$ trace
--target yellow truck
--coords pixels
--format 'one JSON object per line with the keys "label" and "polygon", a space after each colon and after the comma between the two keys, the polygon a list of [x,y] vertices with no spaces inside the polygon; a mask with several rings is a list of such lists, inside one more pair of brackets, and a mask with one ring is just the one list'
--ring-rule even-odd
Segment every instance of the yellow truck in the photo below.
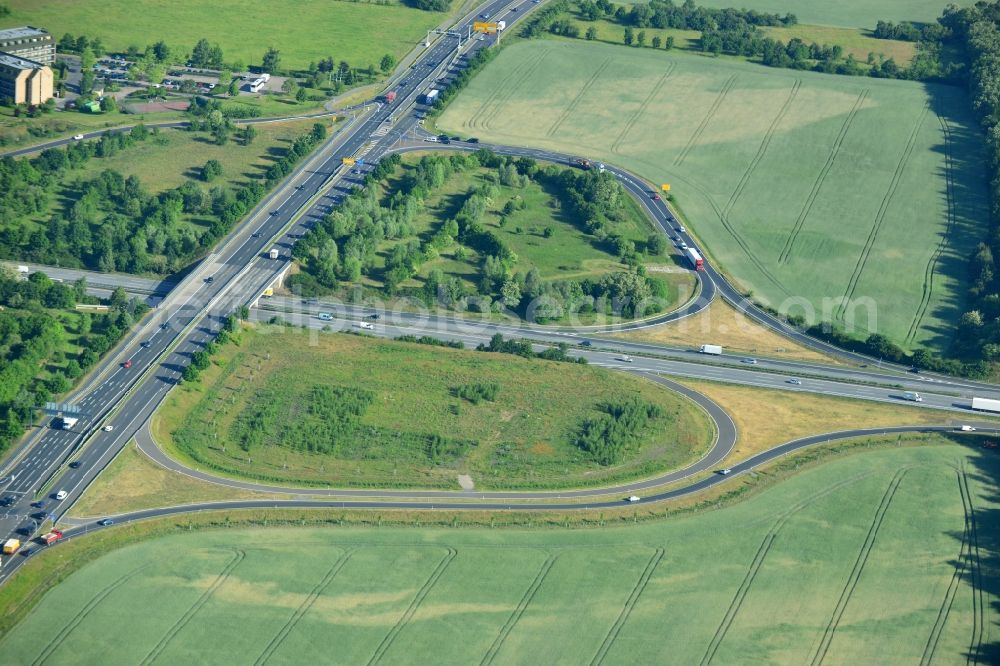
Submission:
{"label": "yellow truck", "polygon": [[12,538],[6,541],[3,546],[3,554],[8,555],[12,555],[16,553],[19,549],[21,545],[20,540]]}

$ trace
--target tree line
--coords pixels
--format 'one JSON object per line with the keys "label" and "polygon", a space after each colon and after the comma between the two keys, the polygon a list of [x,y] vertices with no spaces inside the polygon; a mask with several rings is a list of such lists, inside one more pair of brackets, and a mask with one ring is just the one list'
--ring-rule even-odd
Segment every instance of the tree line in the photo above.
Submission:
{"label": "tree line", "polygon": [[990,227],[985,240],[979,244],[970,259],[970,276],[969,309],[960,317],[955,348],[966,356],[994,363],[1000,360],[1000,269],[995,261],[1000,254],[1000,0],[980,1],[969,7],[948,6],[939,20],[940,24],[955,35],[967,58],[969,91],[973,108],[981,122],[985,135],[985,146],[989,157],[983,164],[985,175],[989,178],[990,210]]}
{"label": "tree line", "polygon": [[[844,75],[923,80],[949,80],[960,76],[960,68],[945,62],[942,56],[945,41],[951,38],[949,30],[940,26],[917,29],[915,33],[907,29],[913,25],[879,22],[884,36],[904,32],[918,42],[917,54],[908,67],[901,66],[893,59],[870,53],[866,61],[859,61],[840,45],[812,43],[796,38],[785,41],[768,37],[759,29],[767,26],[788,27],[798,23],[794,14],[781,15],[742,9],[715,9],[696,6],[692,0],[677,5],[669,0],[654,0],[629,6],[616,4],[606,0],[582,0],[576,4],[575,15],[584,21],[606,20],[624,27],[622,41],[627,46],[673,49],[674,37],[647,39],[646,28],[694,30],[700,32],[699,47],[705,53],[735,55],[754,59],[768,66],[809,70]],[[581,37],[581,29],[565,16],[574,6],[561,2],[562,11],[547,14],[545,20],[533,25],[529,35],[543,29],[555,34],[573,38]],[[590,27],[583,36],[590,41],[597,38],[597,28]]]}

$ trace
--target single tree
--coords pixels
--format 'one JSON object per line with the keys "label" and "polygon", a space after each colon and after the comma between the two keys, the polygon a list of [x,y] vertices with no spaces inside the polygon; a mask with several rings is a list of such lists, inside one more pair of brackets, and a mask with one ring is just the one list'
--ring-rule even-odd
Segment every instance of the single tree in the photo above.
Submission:
{"label": "single tree", "polygon": [[211,182],[223,174],[223,169],[221,163],[217,160],[211,159],[206,162],[201,171],[201,179],[206,182]]}
{"label": "single tree", "polygon": [[623,40],[625,45],[630,46],[634,43],[635,38],[634,31],[631,27],[627,27],[624,31],[624,35]]}
{"label": "single tree", "polygon": [[263,60],[262,65],[263,71],[273,74],[278,72],[280,68],[280,51],[270,46],[265,54]]}

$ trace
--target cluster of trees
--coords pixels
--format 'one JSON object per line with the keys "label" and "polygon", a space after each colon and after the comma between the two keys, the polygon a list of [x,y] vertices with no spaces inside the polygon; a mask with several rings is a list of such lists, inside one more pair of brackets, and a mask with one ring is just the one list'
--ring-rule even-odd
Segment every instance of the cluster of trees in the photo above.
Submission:
{"label": "cluster of trees", "polygon": [[493,335],[488,345],[481,344],[477,346],[476,351],[491,353],[503,353],[515,355],[528,359],[537,359],[568,363],[587,364],[587,360],[583,357],[573,358],[568,355],[569,346],[565,343],[560,343],[554,347],[548,347],[540,352],[534,352],[531,341],[525,340],[506,340],[500,333]]}
{"label": "cluster of trees", "polygon": [[897,24],[892,22],[879,20],[872,34],[875,38],[884,39],[916,42],[925,41],[940,41],[949,37],[949,31],[940,23],[928,23],[918,25],[904,21]]}
{"label": "cluster of trees", "polygon": [[250,314],[247,306],[242,306],[237,314],[229,314],[224,321],[223,326],[215,338],[207,343],[204,348],[193,353],[190,362],[185,368],[182,375],[182,381],[191,382],[196,381],[204,370],[210,366],[212,357],[216,354],[222,346],[234,339],[239,327],[239,319],[246,320]]}
{"label": "cluster of trees", "polygon": [[[73,317],[61,317],[60,313],[71,312],[78,302],[92,303],[98,300],[86,295],[86,283],[82,280],[72,285],[54,282],[42,273],[34,273],[25,281],[5,271],[0,271],[0,451],[6,450],[36,418],[38,407],[71,388],[72,382],[97,362],[100,357],[117,342],[146,311],[146,305],[128,297],[123,290],[116,290],[109,301],[110,309],[107,314],[78,313]],[[65,347],[70,332],[77,335],[76,342],[83,350],[76,355],[67,354]]]}
{"label": "cluster of trees", "polygon": [[663,410],[658,406],[635,397],[627,400],[601,405],[599,409],[603,412],[600,416],[586,419],[582,424],[575,438],[575,445],[589,454],[599,465],[606,466],[620,463],[631,449],[639,443],[650,422],[663,417]]}
{"label": "cluster of trees", "polygon": [[[305,295],[318,295],[336,290],[342,283],[357,283],[363,275],[381,281],[388,296],[400,293],[405,282],[417,275],[423,265],[450,248],[460,260],[473,251],[479,256],[479,280],[476,289],[436,268],[430,272],[421,289],[410,294],[441,306],[485,312],[510,308],[536,320],[558,319],[571,309],[584,313],[599,311],[633,318],[659,311],[666,302],[667,288],[664,281],[646,276],[636,243],[615,231],[622,216],[623,189],[612,175],[595,171],[581,172],[552,166],[541,169],[533,159],[499,156],[485,149],[470,155],[433,155],[424,157],[401,180],[387,200],[380,200],[373,186],[351,196],[295,246],[292,254],[305,268],[289,280]],[[634,267],[634,272],[617,272],[595,280],[545,281],[538,270],[515,271],[519,256],[484,223],[492,201],[499,196],[499,186],[523,187],[533,180],[559,196],[565,209],[597,245]],[[412,223],[427,198],[456,172],[479,167],[490,169],[489,178],[466,193],[454,217],[442,221],[434,233],[422,240],[415,237]],[[399,163],[399,156],[390,156],[372,172],[369,184],[388,176]],[[665,243],[652,235],[643,248],[648,253],[662,253]],[[376,254],[386,241],[395,241],[382,267],[377,266]],[[513,200],[501,212],[501,222],[518,207]]]}
{"label": "cluster of trees", "polygon": [[477,406],[484,401],[494,402],[496,399],[502,387],[499,383],[490,382],[488,383],[472,383],[459,386],[454,389],[455,396],[463,399]]}
{"label": "cluster of trees", "polygon": [[[282,157],[270,166],[264,179],[253,180],[235,190],[223,183],[206,192],[192,180],[156,196],[144,190],[138,178],[107,169],[89,180],[70,181],[70,171],[93,158],[107,157],[145,139],[151,133],[141,124],[126,133],[106,134],[96,141],[76,142],[63,149],[48,149],[32,160],[0,159],[0,257],[109,271],[169,273],[177,271],[199,253],[212,245],[261,200],[268,188],[286,175],[326,134],[322,124],[293,141]],[[70,193],[62,210],[51,215],[43,227],[33,228],[29,220],[48,210],[59,192]],[[207,217],[212,222],[201,230],[182,223],[185,216]]]}

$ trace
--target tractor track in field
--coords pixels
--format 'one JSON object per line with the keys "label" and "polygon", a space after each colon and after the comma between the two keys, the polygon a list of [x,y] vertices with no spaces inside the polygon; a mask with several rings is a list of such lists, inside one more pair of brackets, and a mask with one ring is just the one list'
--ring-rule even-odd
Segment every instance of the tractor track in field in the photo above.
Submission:
{"label": "tractor track in field", "polygon": [[750,248],[746,241],[736,229],[708,191],[691,179],[679,178],[701,194],[709,204],[719,219],[721,223],[744,252],[746,259],[758,269],[764,277],[768,279],[775,287],[787,296],[792,296],[786,286],[773,274]]}
{"label": "tractor track in field", "polygon": [[[529,62],[527,67],[520,71],[518,75],[512,82],[503,89],[498,91],[498,95],[494,98],[494,102],[490,108],[482,119],[481,128],[486,129],[492,129],[492,124],[503,108],[510,100],[519,89],[517,83],[533,75],[533,74],[547,57],[551,53],[551,49],[545,49],[536,58]],[[505,78],[505,83],[509,80]]]}
{"label": "tractor track in field", "polygon": [[827,157],[826,161],[817,176],[779,256],[778,263],[782,264],[787,263],[793,251],[795,242],[808,217],[822,187],[834,165],[847,135],[857,114],[870,93],[870,89],[864,88],[861,92],[844,121]]}
{"label": "tractor track in field", "polygon": [[552,554],[546,559],[530,585],[523,595],[517,606],[505,623],[481,661],[480,666],[487,666],[492,663],[513,629],[519,621],[558,558],[560,554]]}
{"label": "tractor track in field", "polygon": [[869,257],[905,169],[912,155],[919,132],[930,109],[929,104],[925,106],[909,136],[903,152],[896,166],[888,188],[884,196],[867,239],[855,267],[844,296],[837,310],[836,318],[843,322],[848,303],[853,298]]}
{"label": "tractor track in field", "polygon": [[701,660],[701,666],[706,666],[712,662],[740,610],[757,575],[777,536],[791,518],[799,512],[824,497],[846,486],[868,477],[871,473],[861,473],[837,483],[796,503],[777,518],[762,541],[745,575]]}
{"label": "tractor track in field", "polygon": [[909,467],[900,470],[894,475],[887,488],[877,509],[848,579],[845,584],[834,610],[810,661],[813,666],[819,666],[824,660],[855,589],[859,581],[874,545],[885,516],[902,481],[909,472]]}
{"label": "tractor track in field", "polygon": [[624,605],[616,621],[609,631],[591,662],[591,666],[599,666],[604,660],[646,587],[650,578],[662,559],[665,552],[663,548],[657,548],[651,557]]}
{"label": "tractor track in field", "polygon": [[564,111],[560,115],[545,133],[546,138],[552,138],[558,131],[562,125],[576,109],[581,101],[603,73],[612,62],[612,58],[605,59],[584,85],[581,88]]}
{"label": "tractor track in field", "polygon": [[449,547],[446,554],[438,564],[418,592],[398,621],[380,643],[375,652],[368,662],[369,666],[378,663],[383,657],[403,629],[413,617],[426,597],[433,588],[457,555],[457,550]]}
{"label": "tractor track in field", "polygon": [[480,119],[494,110],[494,101],[502,95],[508,87],[514,88],[511,84],[519,80],[527,72],[531,72],[538,63],[548,55],[551,49],[544,49],[534,58],[523,62],[515,68],[497,84],[483,101],[477,110],[469,119],[466,124],[470,128],[484,128],[485,125],[480,124]]}
{"label": "tractor track in field", "polygon": [[973,600],[973,626],[967,658],[967,663],[979,664],[983,655],[983,644],[989,641],[990,620],[988,620],[989,608],[984,590],[977,522],[972,493],[963,463],[960,478],[960,490],[962,491],[963,507],[967,512],[969,539],[968,559],[969,565],[969,581],[972,588]]}
{"label": "tractor track in field", "polygon": [[145,564],[121,576],[95,594],[81,610],[73,616],[67,624],[50,640],[32,663],[32,666],[37,666],[45,662],[86,617],[107,598],[110,594],[153,564]]}
{"label": "tractor track in field", "polygon": [[325,591],[353,555],[353,550],[347,550],[340,557],[311,591],[303,602],[268,644],[255,661],[255,666],[260,666],[266,663],[299,622],[308,612],[317,600]]}
{"label": "tractor track in field", "polygon": [[245,550],[235,550],[232,558],[212,583],[167,632],[143,659],[140,663],[143,666],[150,664],[158,658],[170,642],[187,624],[191,619],[209,600],[212,596],[228,579],[232,572],[245,558]]}
{"label": "tractor track in field", "polygon": [[[964,523],[958,556],[955,563],[954,571],[939,609],[920,660],[920,666],[930,666],[933,662],[940,639],[946,625],[959,589],[963,580],[967,577],[970,568],[971,552],[971,527],[973,516],[970,496],[967,496],[967,483],[964,468],[956,469],[956,475],[963,509]],[[974,604],[974,628],[978,617]],[[973,596],[975,597],[975,586],[973,585]]]}
{"label": "tractor track in field", "polygon": [[703,133],[732,89],[735,85],[738,77],[735,73],[727,79],[719,93],[716,97],[706,114],[698,126],[674,161],[674,166],[681,166],[690,152],[695,146]]}
{"label": "tractor track in field", "polygon": [[934,278],[938,263],[947,244],[948,239],[955,227],[957,216],[956,211],[953,142],[951,127],[941,114],[936,114],[940,123],[944,140],[944,164],[946,203],[947,212],[945,229],[925,269],[921,300],[905,339],[906,343],[911,344],[919,330],[933,294]]}
{"label": "tractor track in field", "polygon": [[621,154],[621,146],[629,133],[633,130],[635,126],[644,114],[651,103],[659,94],[668,79],[676,69],[676,62],[670,62],[667,69],[643,100],[639,107],[629,118],[622,130],[611,145],[611,152],[617,154]]}
{"label": "tractor track in field", "polygon": [[748,184],[751,177],[765,155],[776,131],[797,96],[802,84],[802,79],[795,79],[788,96],[769,126],[755,155],[748,166],[723,210],[728,220],[729,215]]}

